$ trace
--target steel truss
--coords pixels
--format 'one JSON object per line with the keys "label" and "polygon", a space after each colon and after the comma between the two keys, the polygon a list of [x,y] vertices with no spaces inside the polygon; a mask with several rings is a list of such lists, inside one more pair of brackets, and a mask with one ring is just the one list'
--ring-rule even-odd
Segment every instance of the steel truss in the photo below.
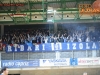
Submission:
{"label": "steel truss", "polygon": [[[90,15],[88,13],[88,16],[91,16],[91,18],[90,19],[86,18],[83,18],[81,19],[82,16],[84,16],[84,14],[81,14],[80,16],[79,9],[78,5],[81,4],[91,4],[96,0],[0,0],[0,4],[9,3],[9,4],[14,3],[14,4],[18,3],[22,4],[21,3],[25,5],[23,7],[19,6],[18,7],[14,6],[8,6],[10,7],[5,6],[1,6],[0,9],[0,14],[2,14],[6,13],[7,15],[7,16],[11,17],[12,20],[13,21],[6,21],[6,23],[16,23],[15,20],[16,19],[10,16],[10,14],[14,14],[19,10],[21,14],[24,13],[22,14],[27,14],[28,17],[26,18],[28,19],[27,23],[43,22],[47,22],[48,20],[48,15],[50,15],[50,14],[54,16],[52,16],[53,18],[53,22],[59,22],[74,21],[78,21],[82,20],[80,21],[89,20],[94,20],[92,21],[100,20],[100,15],[96,15],[96,16],[90,14]],[[35,15],[38,15],[42,17],[42,19],[40,20],[31,19],[33,18],[31,17]],[[53,9],[52,10],[51,13],[47,13],[49,12],[47,11],[52,9],[49,9],[49,7]],[[70,18],[70,15],[72,15],[75,17]],[[4,21],[0,21],[0,23],[5,23]],[[60,18],[59,21],[56,17]],[[66,14],[66,18],[64,18],[65,16]],[[55,11],[57,12],[54,12]]]}

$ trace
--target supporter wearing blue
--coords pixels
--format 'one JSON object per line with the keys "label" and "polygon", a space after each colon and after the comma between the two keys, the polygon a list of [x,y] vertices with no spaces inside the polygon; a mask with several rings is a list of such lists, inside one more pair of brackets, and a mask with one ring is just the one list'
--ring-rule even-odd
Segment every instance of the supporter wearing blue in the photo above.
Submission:
{"label": "supporter wearing blue", "polygon": [[86,41],[86,35],[84,34],[83,33],[81,37],[83,43],[84,42]]}
{"label": "supporter wearing blue", "polygon": [[88,28],[92,26],[87,27],[89,26],[86,26],[82,28],[73,27],[73,26],[74,25],[70,26],[64,29],[62,27],[62,31],[61,29],[59,30],[58,28],[58,32],[49,31],[48,29],[17,29],[9,30],[5,32],[4,36],[2,36],[2,42],[5,44],[25,44],[26,41],[29,41],[31,43],[54,43],[58,42],[62,43],[65,42],[63,43],[67,42],[65,43],[70,42],[90,42],[94,41],[92,42],[100,41],[100,32],[99,27],[97,30],[94,26],[94,29],[90,29]]}

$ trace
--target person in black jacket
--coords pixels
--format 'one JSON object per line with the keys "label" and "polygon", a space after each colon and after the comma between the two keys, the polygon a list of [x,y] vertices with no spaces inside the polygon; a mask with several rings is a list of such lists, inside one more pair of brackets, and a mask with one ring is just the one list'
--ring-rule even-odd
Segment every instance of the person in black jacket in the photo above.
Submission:
{"label": "person in black jacket", "polygon": [[3,67],[1,70],[0,75],[8,75],[8,71],[7,67]]}

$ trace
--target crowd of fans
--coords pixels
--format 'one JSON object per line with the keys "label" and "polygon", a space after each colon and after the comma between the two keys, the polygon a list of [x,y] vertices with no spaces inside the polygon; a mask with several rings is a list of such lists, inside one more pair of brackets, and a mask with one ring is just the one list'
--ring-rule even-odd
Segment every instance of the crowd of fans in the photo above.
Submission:
{"label": "crowd of fans", "polygon": [[26,44],[27,42],[32,43],[55,43],[59,42],[63,43],[70,42],[95,42],[100,41],[100,31],[98,30],[91,31],[87,30],[77,30],[71,29],[63,30],[59,30],[59,31],[55,33],[53,32],[49,32],[49,30],[47,29],[35,29],[37,30],[33,29],[22,29],[24,30],[20,29],[15,29],[17,30],[12,30],[6,31],[4,35],[2,37],[2,42],[5,44]]}
{"label": "crowd of fans", "polygon": [[100,41],[100,31],[98,30],[88,31],[90,30],[78,30],[80,31],[76,30],[69,30],[69,31],[68,35],[69,33],[68,38],[68,42],[95,42]]}
{"label": "crowd of fans", "polygon": [[31,30],[27,29],[29,30],[19,30],[15,29],[17,30],[11,30],[6,32],[4,36],[2,38],[2,42],[5,44],[24,44],[28,42],[35,43],[52,43],[56,42],[54,43],[59,42],[64,42],[64,38],[67,38],[67,34],[68,35],[66,31],[65,30],[63,35],[62,33],[64,32],[52,33],[54,32],[50,33],[49,30],[45,29]]}

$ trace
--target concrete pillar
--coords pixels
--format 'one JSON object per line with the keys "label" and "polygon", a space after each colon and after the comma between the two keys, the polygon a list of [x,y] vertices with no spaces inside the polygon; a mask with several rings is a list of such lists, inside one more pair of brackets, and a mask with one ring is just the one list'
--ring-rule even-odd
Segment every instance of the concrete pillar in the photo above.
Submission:
{"label": "concrete pillar", "polygon": [[96,51],[97,50],[92,50],[92,57],[96,57],[96,53],[97,55]]}
{"label": "concrete pillar", "polygon": [[60,59],[60,52],[58,50],[56,53],[56,59]]}
{"label": "concrete pillar", "polygon": [[75,58],[74,52],[76,52],[72,50],[72,58]]}
{"label": "concrete pillar", "polygon": [[88,57],[88,51],[86,49],[86,57]]}
{"label": "concrete pillar", "polygon": [[54,23],[54,32],[57,32],[58,26],[57,28],[57,23]]}
{"label": "concrete pillar", "polygon": [[1,36],[4,35],[4,25],[1,25]]}

